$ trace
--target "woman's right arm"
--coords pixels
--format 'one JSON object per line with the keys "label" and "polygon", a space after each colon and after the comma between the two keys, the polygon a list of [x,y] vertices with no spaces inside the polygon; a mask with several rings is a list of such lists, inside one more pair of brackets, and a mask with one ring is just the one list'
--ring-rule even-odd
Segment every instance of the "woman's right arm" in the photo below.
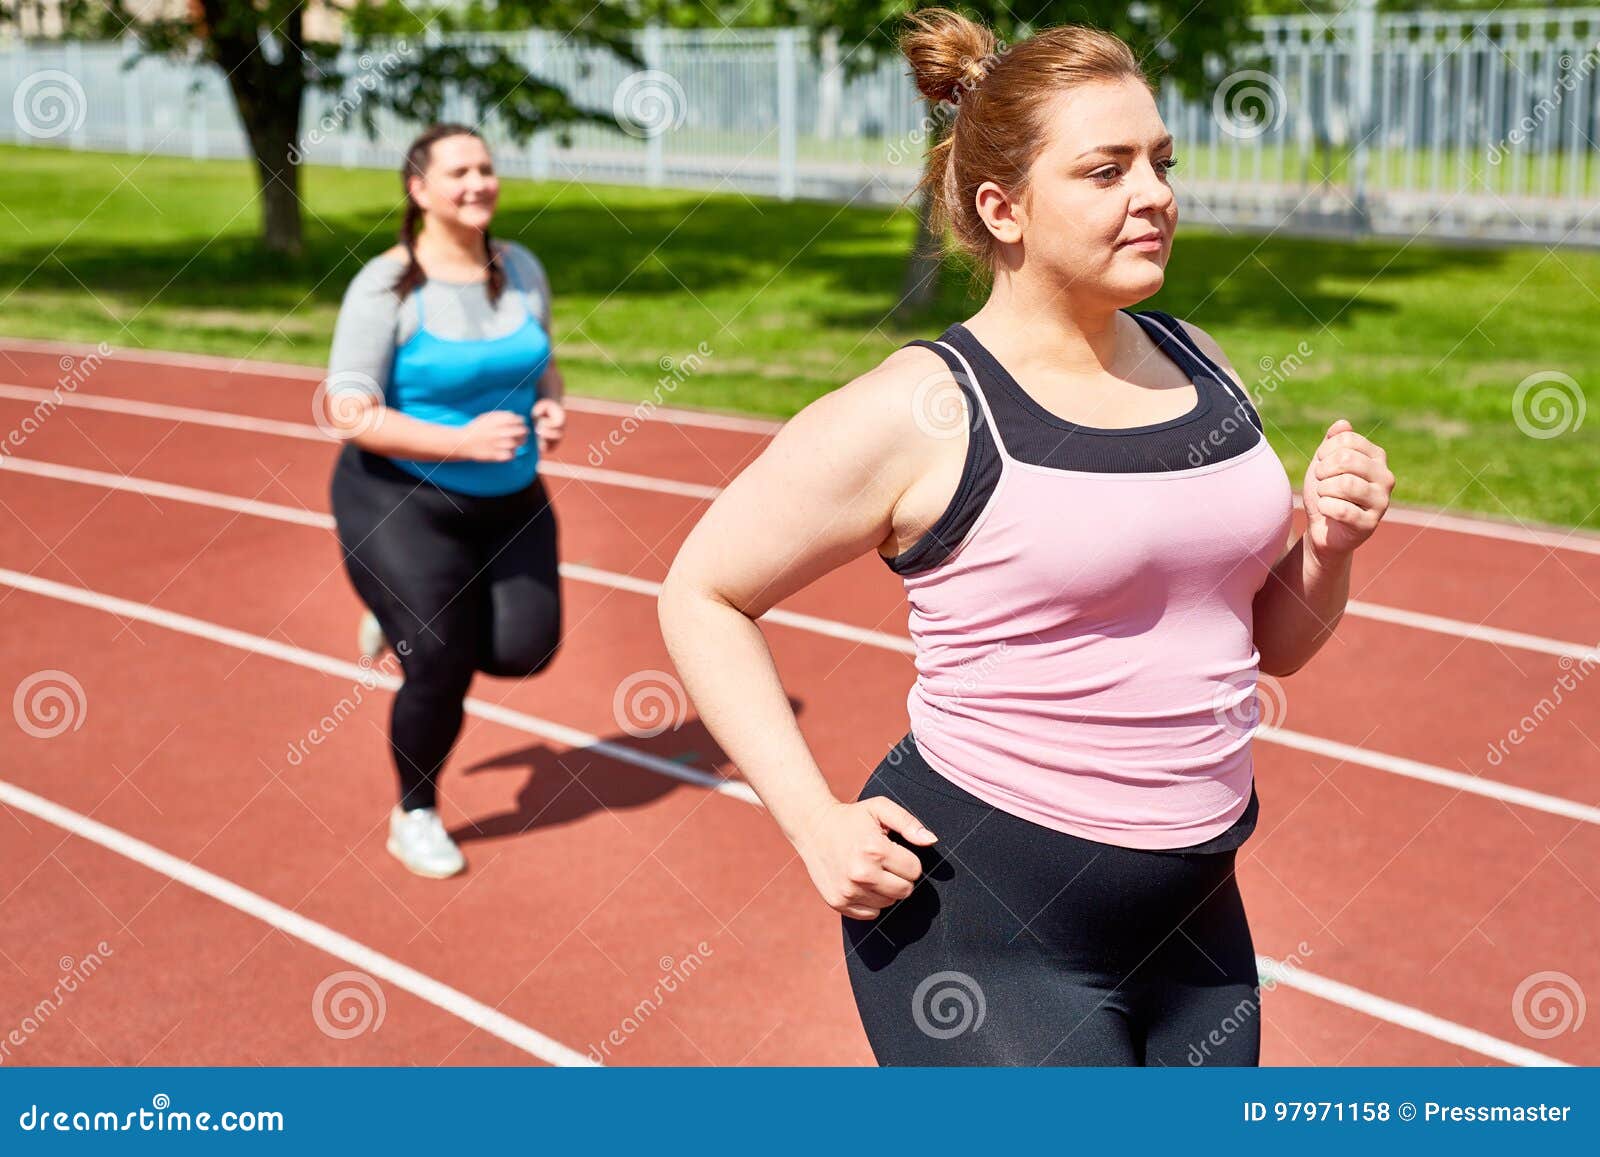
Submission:
{"label": "woman's right arm", "polygon": [[369,451],[384,456],[423,461],[447,460],[508,461],[527,436],[527,422],[511,411],[488,412],[459,427],[424,421],[385,406],[384,396],[395,350],[399,303],[392,290],[393,268],[385,262],[364,267],[347,288],[337,320],[330,354],[328,375],[316,397],[318,424]]}
{"label": "woman's right arm", "polygon": [[721,493],[684,542],[661,589],[658,612],[665,643],[707,730],[743,774],[802,858],[824,901],[848,917],[872,920],[882,908],[910,894],[921,870],[917,855],[887,837],[893,830],[915,845],[932,844],[936,837],[903,807],[881,796],[849,804],[836,799],[806,744],[756,619],[783,599],[892,537],[895,508],[910,487],[930,449],[915,420],[917,385],[944,368],[926,349],[911,347],[892,354],[878,369],[815,401],[786,423],[765,450]]}

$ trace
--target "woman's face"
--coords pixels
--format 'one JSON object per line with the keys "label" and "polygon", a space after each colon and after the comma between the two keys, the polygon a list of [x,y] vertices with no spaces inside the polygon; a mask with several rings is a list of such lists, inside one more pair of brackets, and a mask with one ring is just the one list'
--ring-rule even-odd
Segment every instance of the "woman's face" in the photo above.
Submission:
{"label": "woman's face", "polygon": [[1172,163],[1172,141],[1147,87],[1131,79],[1078,86],[1055,97],[1048,117],[1049,137],[1031,167],[1026,195],[1014,210],[1025,263],[1038,263],[1041,274],[1073,295],[1089,293],[1118,309],[1150,297],[1161,287],[1178,217],[1176,202],[1166,174]]}
{"label": "woman's face", "polygon": [[487,147],[478,137],[456,134],[433,143],[427,168],[422,178],[411,178],[412,197],[425,212],[444,223],[482,230],[489,228],[497,202],[499,185]]}

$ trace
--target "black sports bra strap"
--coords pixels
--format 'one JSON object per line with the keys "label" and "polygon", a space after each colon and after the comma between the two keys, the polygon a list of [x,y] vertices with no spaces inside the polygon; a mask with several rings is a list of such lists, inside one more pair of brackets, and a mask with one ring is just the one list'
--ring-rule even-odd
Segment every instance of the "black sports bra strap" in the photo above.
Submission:
{"label": "black sports bra strap", "polygon": [[1175,316],[1161,311],[1147,310],[1133,316],[1155,320],[1158,328],[1171,335],[1183,353],[1226,389],[1245,410],[1251,421],[1259,430],[1264,429],[1258,412],[1246,392],[1230,375],[1202,350]]}

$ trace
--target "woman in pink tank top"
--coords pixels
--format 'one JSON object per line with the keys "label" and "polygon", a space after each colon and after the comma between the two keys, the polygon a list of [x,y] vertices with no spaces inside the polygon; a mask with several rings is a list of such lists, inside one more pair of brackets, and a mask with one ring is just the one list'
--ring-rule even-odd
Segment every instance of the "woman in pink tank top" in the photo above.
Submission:
{"label": "woman in pink tank top", "polygon": [[[842,925],[852,988],[873,1051],[882,1064],[1255,1064],[1259,1058],[1259,993],[1253,944],[1234,874],[1235,853],[1254,828],[1258,806],[1251,759],[1257,677],[1298,671],[1330,637],[1347,601],[1352,554],[1382,520],[1394,482],[1383,451],[1341,419],[1330,426],[1301,483],[1308,529],[1292,542],[1292,485],[1267,440],[1265,424],[1214,341],[1168,314],[1130,309],[1161,289],[1177,222],[1173,143],[1134,56],[1116,36],[1083,27],[1052,28],[1000,52],[987,29],[937,8],[913,16],[901,44],[923,94],[952,118],[928,159],[927,190],[952,236],[993,278],[987,302],[972,318],[892,353],[879,367],[806,407],[711,506],[676,558],[659,600],[663,636],[708,729],[761,797]],[[853,801],[838,798],[802,736],[755,619],[826,572],[873,548],[905,584],[917,674],[907,700],[909,726]]]}

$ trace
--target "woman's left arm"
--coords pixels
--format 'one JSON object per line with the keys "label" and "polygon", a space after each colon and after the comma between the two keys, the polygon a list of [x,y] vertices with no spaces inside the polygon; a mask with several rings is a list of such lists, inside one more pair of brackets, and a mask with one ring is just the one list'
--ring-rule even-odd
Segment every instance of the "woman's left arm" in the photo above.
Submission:
{"label": "woman's left arm", "polygon": [[528,276],[540,295],[539,319],[551,343],[551,349],[546,366],[536,385],[536,400],[531,413],[541,453],[549,452],[559,444],[563,435],[566,419],[564,405],[565,383],[554,352],[551,312],[551,293],[547,275],[542,264],[526,247],[519,244],[517,256],[526,263]]}
{"label": "woman's left arm", "polygon": [[1372,535],[1387,509],[1395,481],[1382,449],[1355,431],[1346,419],[1333,422],[1307,468],[1301,491],[1307,519],[1307,530],[1272,570],[1254,601],[1254,638],[1262,674],[1288,676],[1306,664],[1332,634],[1347,605],[1353,551]]}
{"label": "woman's left arm", "polygon": [[[1276,563],[1253,603],[1254,642],[1259,655],[1259,670],[1266,675],[1289,676],[1303,667],[1331,637],[1348,603],[1353,551],[1372,535],[1388,508],[1396,477],[1388,470],[1385,451],[1355,431],[1342,417],[1330,426],[1308,466],[1301,489],[1307,522],[1306,531]],[[1244,387],[1216,343],[1199,329],[1185,325],[1204,351]]]}

